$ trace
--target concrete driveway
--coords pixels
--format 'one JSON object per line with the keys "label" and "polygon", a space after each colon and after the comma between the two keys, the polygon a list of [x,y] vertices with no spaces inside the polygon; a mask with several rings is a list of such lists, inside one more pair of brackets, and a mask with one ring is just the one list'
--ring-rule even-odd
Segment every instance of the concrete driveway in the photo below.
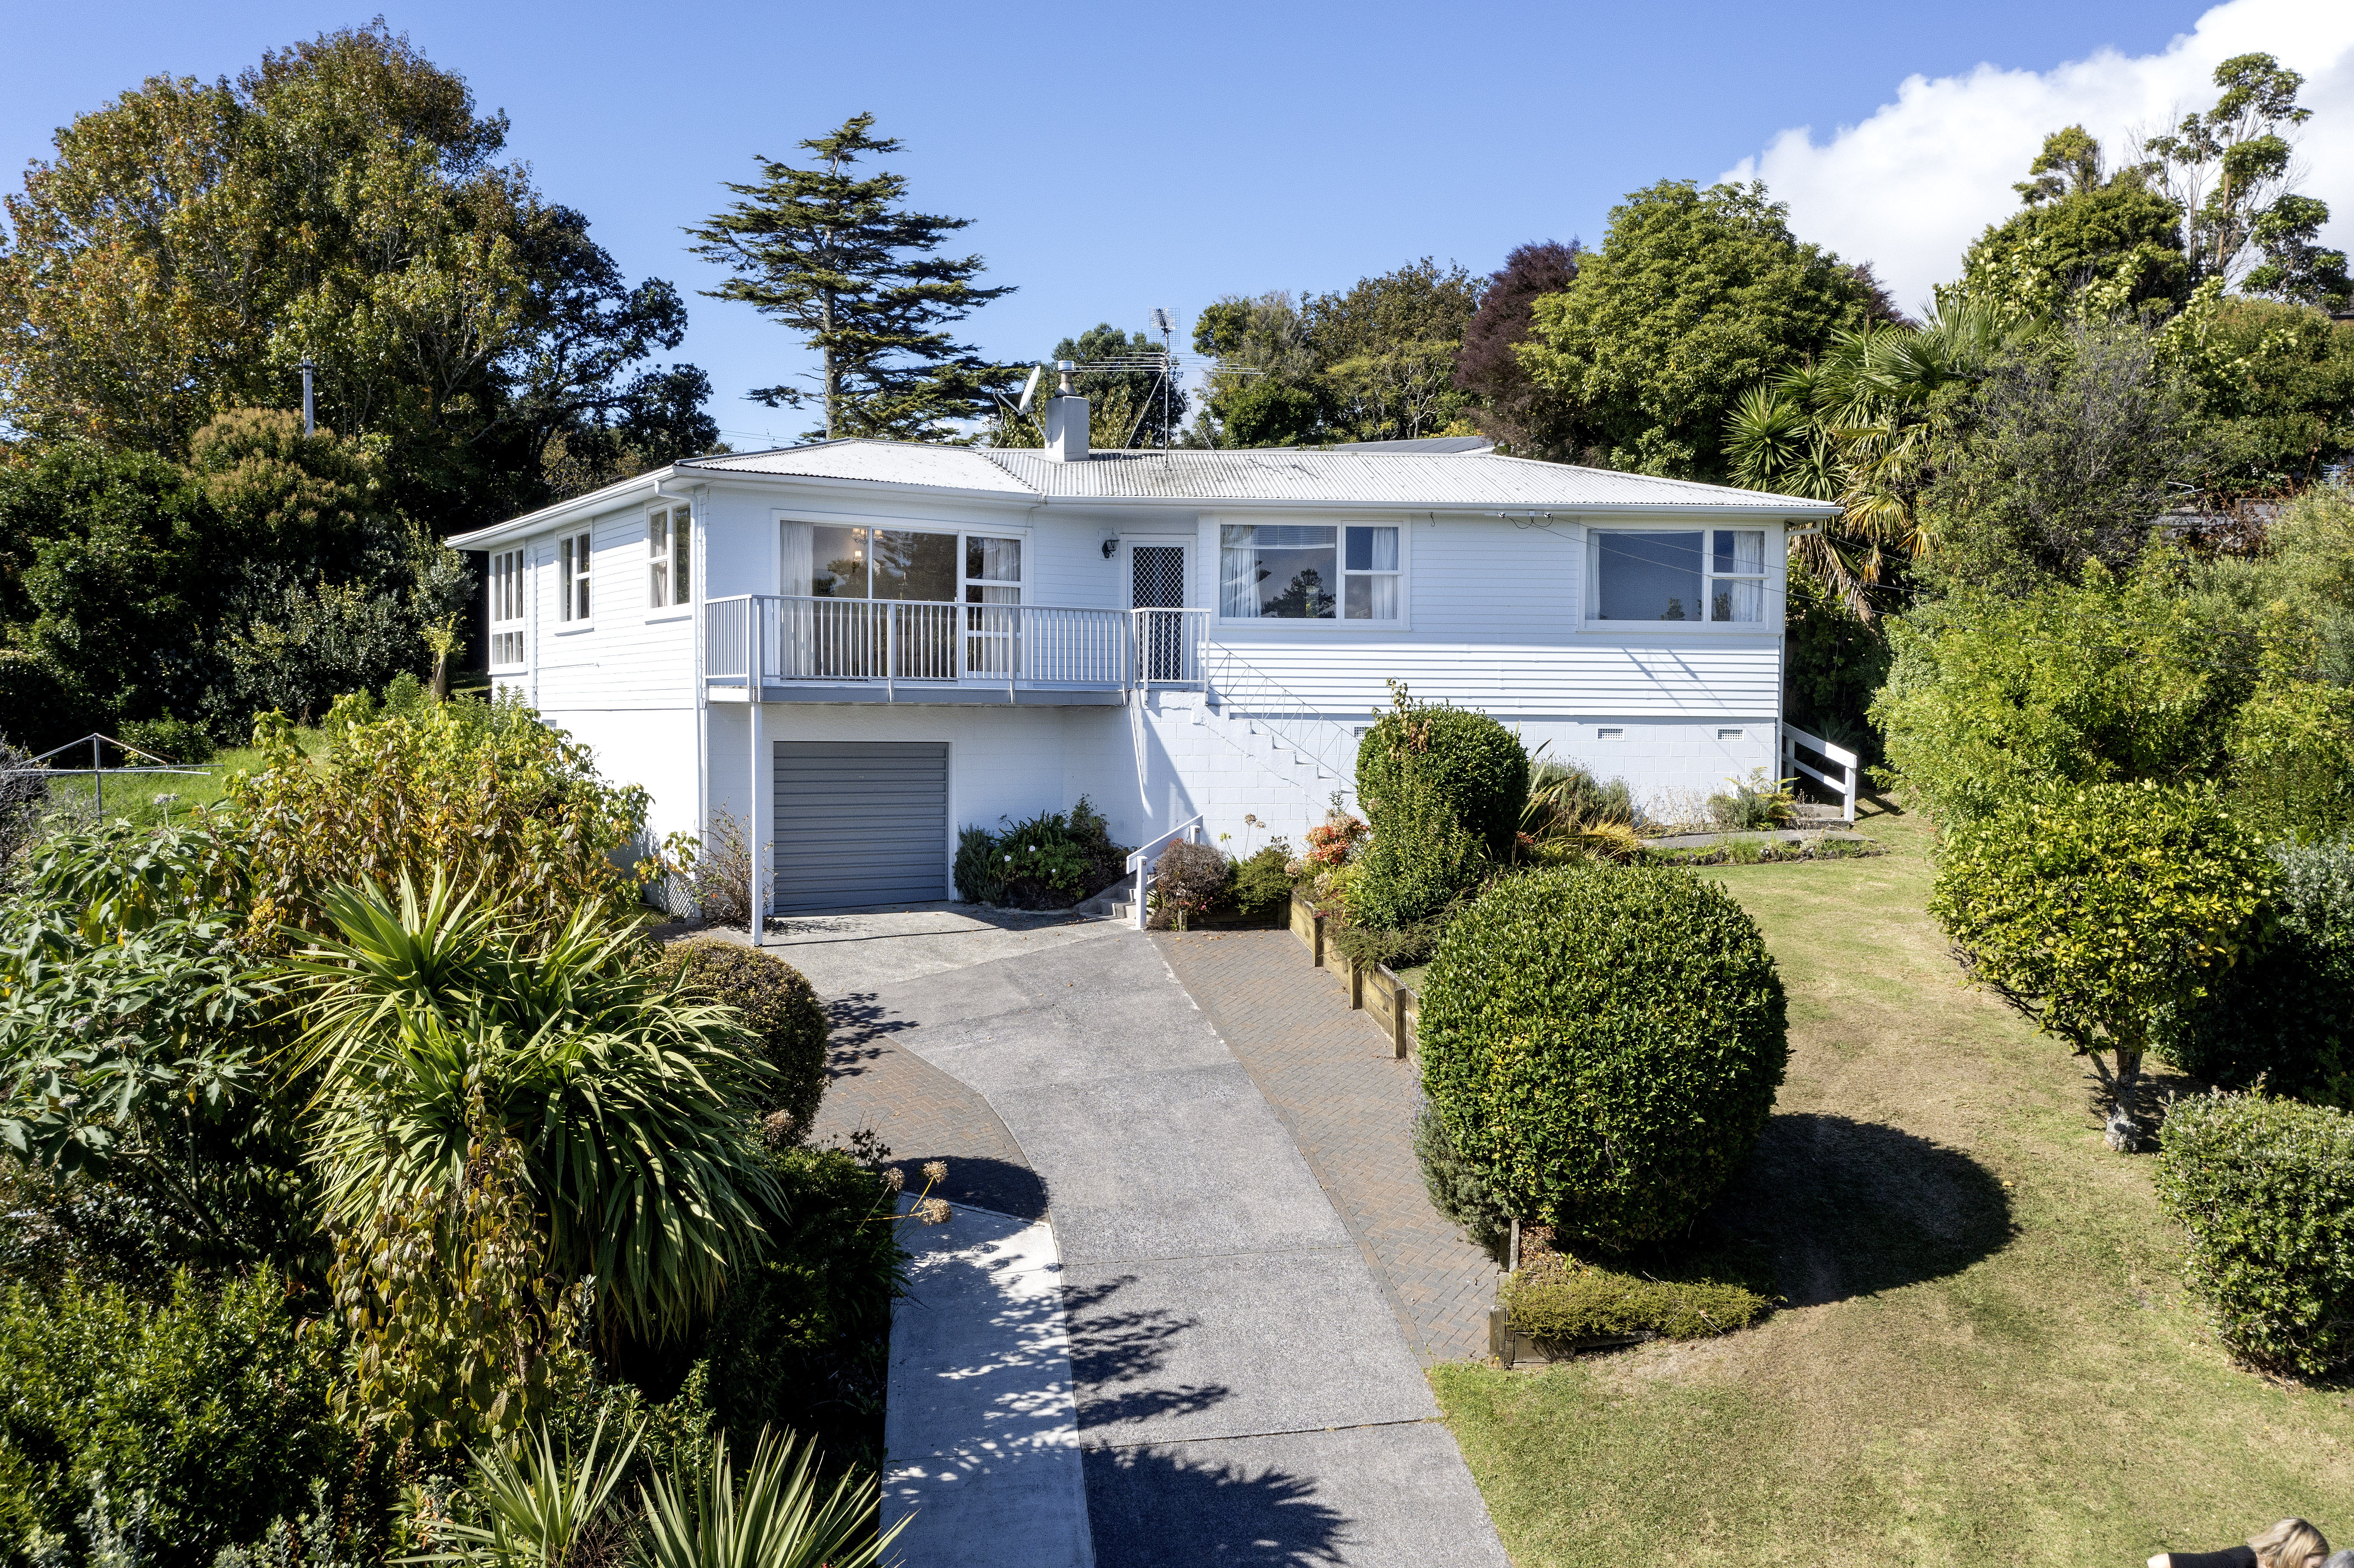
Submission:
{"label": "concrete driveway", "polygon": [[910,1564],[1195,1564],[1199,1563],[1503,1565],[1505,1555],[1387,1300],[1289,1135],[1147,937],[1106,923],[991,918],[949,907],[793,923],[778,947],[828,997],[854,998],[858,1025],[978,1097],[1035,1177],[1044,1218],[961,1205],[946,1227],[912,1231],[914,1293],[894,1314],[885,1515],[916,1514],[901,1546]]}

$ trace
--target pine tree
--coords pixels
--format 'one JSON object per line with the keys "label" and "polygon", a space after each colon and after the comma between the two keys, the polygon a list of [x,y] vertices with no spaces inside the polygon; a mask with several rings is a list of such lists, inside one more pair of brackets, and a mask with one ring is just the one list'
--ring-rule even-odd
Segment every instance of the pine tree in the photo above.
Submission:
{"label": "pine tree", "polygon": [[746,302],[801,334],[823,362],[820,393],[783,385],[755,389],[748,396],[770,408],[805,406],[814,397],[822,401],[824,439],[856,435],[925,441],[953,436],[946,421],[989,412],[991,388],[1010,381],[1013,373],[982,360],[945,329],[1012,287],[975,287],[983,258],[936,256],[943,239],[972,220],[908,211],[899,205],[907,188],[906,176],[883,171],[860,179],[848,171],[859,159],[896,154],[901,143],[870,135],[875,115],[862,112],[825,136],[801,142],[822,164],[804,170],[760,156],[761,180],[726,187],[743,198],[690,233],[695,253],[741,273],[708,296]]}

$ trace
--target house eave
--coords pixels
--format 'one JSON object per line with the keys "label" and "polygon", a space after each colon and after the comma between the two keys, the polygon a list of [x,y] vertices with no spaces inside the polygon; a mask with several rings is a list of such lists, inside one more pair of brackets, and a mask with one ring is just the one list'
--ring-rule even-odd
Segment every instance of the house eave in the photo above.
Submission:
{"label": "house eave", "polygon": [[1458,517],[1566,518],[1649,516],[1755,516],[1764,520],[1829,519],[1842,515],[1839,505],[1788,497],[1767,503],[1729,503],[1722,502],[1592,502],[1517,504],[1455,500],[1418,502],[1386,498],[1305,499],[1185,496],[1080,496],[989,491],[888,480],[839,478],[704,468],[689,459],[496,524],[449,537],[452,549],[491,549],[626,503],[638,492],[660,493],[663,482],[743,485],[758,489],[814,492],[835,495],[901,495],[1020,510],[1310,514],[1416,513]]}

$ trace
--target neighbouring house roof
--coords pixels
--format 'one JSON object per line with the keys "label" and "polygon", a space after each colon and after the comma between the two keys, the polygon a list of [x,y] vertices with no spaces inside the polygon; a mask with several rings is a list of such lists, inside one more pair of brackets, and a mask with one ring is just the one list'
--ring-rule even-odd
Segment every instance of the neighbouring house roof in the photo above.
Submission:
{"label": "neighbouring house roof", "polygon": [[1836,517],[1837,505],[1743,489],[1501,456],[1478,437],[1317,449],[1097,450],[1086,461],[1050,462],[1040,450],[968,447],[857,440],[693,459],[503,524],[454,536],[450,545],[482,549],[620,503],[635,491],[724,476],[817,480],[1068,504],[1131,503],[1527,510],[1606,513],[1746,513],[1788,518]]}
{"label": "neighbouring house roof", "polygon": [[1363,442],[1336,443],[1329,450],[1347,451],[1456,453],[1491,452],[1495,443],[1483,436],[1407,439]]}

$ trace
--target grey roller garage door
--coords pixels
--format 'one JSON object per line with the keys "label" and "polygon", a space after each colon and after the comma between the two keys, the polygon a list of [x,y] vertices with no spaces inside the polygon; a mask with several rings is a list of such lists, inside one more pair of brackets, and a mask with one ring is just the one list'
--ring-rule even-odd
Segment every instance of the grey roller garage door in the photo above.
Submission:
{"label": "grey roller garage door", "polygon": [[947,745],[943,743],[777,742],[775,746],[775,908],[785,914],[944,898],[949,876]]}

